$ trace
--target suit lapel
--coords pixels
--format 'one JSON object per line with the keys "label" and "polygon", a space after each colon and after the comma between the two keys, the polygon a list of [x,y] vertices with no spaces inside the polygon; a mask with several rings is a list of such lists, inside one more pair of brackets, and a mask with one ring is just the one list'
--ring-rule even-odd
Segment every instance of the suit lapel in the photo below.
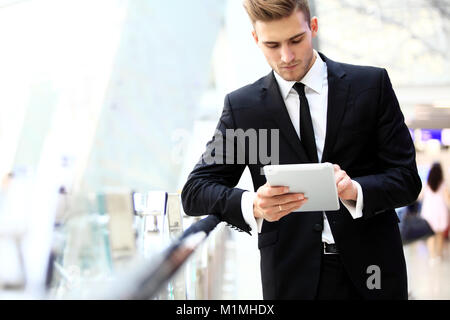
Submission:
{"label": "suit lapel", "polygon": [[324,149],[321,162],[327,162],[338,135],[338,131],[344,114],[346,109],[349,89],[349,84],[345,77],[345,73],[342,69],[339,64],[325,57],[324,55],[320,54],[322,58],[327,64],[328,76],[328,96],[327,119],[326,135]]}
{"label": "suit lapel", "polygon": [[[326,134],[324,148],[321,162],[327,162],[337,137],[339,128],[346,109],[350,84],[345,78],[346,74],[339,64],[329,59],[319,52],[321,58],[327,63],[328,79],[328,98]],[[282,134],[299,157],[302,163],[309,162],[304,149],[291,121],[277,84],[273,71],[263,79],[262,96],[263,104],[270,116],[277,124]]]}
{"label": "suit lapel", "polygon": [[289,144],[299,157],[302,163],[309,162],[303,147],[292,123],[286,107],[281,95],[278,85],[272,71],[272,72],[263,79],[262,95],[262,99],[264,107],[267,111],[270,118],[276,122],[281,133],[285,138]]}

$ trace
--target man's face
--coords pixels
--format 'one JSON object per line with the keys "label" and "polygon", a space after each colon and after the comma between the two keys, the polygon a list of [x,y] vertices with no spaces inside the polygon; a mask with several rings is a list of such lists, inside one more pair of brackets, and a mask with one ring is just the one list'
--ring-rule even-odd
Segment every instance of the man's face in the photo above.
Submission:
{"label": "man's face", "polygon": [[288,81],[298,81],[302,79],[312,66],[314,64],[315,58],[313,51],[312,40],[317,34],[318,26],[317,18],[311,18],[311,28],[305,18],[303,12],[297,10],[291,16],[277,20],[268,22],[256,21],[254,25],[253,37],[265,56],[267,61],[274,71],[275,71],[284,79]]}

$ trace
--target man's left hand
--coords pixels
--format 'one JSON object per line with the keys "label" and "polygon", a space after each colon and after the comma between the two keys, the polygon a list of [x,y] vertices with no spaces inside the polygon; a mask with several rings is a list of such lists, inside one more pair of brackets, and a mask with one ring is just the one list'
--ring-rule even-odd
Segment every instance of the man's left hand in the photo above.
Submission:
{"label": "man's left hand", "polygon": [[333,164],[336,181],[337,190],[339,198],[343,200],[351,200],[356,201],[357,199],[358,192],[357,188],[345,171],[340,169],[339,165],[335,164],[334,165]]}

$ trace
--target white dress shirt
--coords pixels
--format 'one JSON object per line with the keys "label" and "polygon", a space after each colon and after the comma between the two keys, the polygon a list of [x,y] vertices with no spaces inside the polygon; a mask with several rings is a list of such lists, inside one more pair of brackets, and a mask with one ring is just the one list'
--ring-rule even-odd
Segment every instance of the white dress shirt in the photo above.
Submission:
{"label": "white dress shirt", "polygon": [[[327,118],[328,94],[328,76],[326,63],[321,58],[318,53],[314,50],[316,60],[311,68],[305,76],[299,81],[305,85],[305,94],[309,105],[314,132],[319,162],[322,157],[325,142]],[[300,137],[300,101],[298,93],[293,88],[295,81],[286,81],[281,76],[274,72],[275,77],[292,123],[299,137]],[[262,228],[263,220],[262,218],[255,219],[253,212],[253,202],[256,196],[255,192],[247,191],[243,193],[241,201],[241,207],[244,219],[251,228],[252,235],[256,235],[255,229],[260,233]],[[341,200],[342,204],[347,208],[354,219],[362,217],[363,201],[363,195],[361,186],[356,181],[352,180],[358,191],[357,201],[347,201]],[[322,231],[322,242],[335,243],[326,215],[323,212],[324,223],[324,227]],[[302,214],[300,212],[290,214]]]}

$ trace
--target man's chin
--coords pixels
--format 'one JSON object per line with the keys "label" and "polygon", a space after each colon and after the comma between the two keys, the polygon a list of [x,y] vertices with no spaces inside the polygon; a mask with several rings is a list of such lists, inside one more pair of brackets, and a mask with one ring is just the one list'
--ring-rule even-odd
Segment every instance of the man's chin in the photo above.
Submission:
{"label": "man's chin", "polygon": [[298,81],[300,76],[297,72],[282,71],[277,73],[286,81]]}

